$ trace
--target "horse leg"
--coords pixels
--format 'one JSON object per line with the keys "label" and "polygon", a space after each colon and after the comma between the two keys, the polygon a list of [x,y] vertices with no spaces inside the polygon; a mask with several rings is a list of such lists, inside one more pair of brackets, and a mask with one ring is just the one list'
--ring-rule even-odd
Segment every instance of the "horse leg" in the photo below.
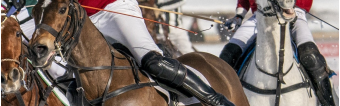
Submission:
{"label": "horse leg", "polygon": [[228,100],[223,95],[218,93],[208,85],[201,80],[198,76],[191,71],[187,69],[178,61],[170,58],[164,57],[158,53],[153,51],[151,51],[144,56],[142,60],[142,65],[144,69],[150,73],[150,74],[161,82],[166,84],[172,87],[174,87],[185,92],[187,92],[191,95],[195,96],[197,98],[201,101],[206,103],[210,105],[221,105],[234,106],[234,104]]}

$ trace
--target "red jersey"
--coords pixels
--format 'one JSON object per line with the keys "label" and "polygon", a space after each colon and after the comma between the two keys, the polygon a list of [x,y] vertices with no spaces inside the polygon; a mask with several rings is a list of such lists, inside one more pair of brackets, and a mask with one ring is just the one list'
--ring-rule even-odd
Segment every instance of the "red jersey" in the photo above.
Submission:
{"label": "red jersey", "polygon": [[[246,9],[248,12],[250,8],[252,9],[252,13],[253,13],[257,10],[257,6],[255,2],[255,0],[238,0],[237,7],[238,8],[240,7]],[[313,2],[313,0],[296,0],[296,4],[295,5],[300,8],[306,10],[308,12],[309,12]]]}
{"label": "red jersey", "polygon": [[[82,5],[93,7],[103,9],[109,4],[114,2],[117,0],[78,0],[78,2]],[[91,9],[89,8],[85,8],[86,11],[88,16],[90,16],[100,11],[98,10]]]}

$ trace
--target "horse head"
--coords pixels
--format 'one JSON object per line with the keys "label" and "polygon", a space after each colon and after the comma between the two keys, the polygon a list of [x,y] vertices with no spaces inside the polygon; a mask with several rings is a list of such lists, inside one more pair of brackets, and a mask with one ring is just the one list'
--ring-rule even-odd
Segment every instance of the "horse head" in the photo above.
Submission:
{"label": "horse head", "polygon": [[[256,54],[258,58],[261,61],[257,61],[257,63],[262,64],[265,70],[271,70],[272,72],[276,72],[277,70],[279,58],[278,55],[280,48],[280,42],[281,40],[285,41],[285,45],[287,44],[285,52],[285,58],[292,57],[290,51],[291,51],[290,44],[290,37],[289,35],[283,38],[280,38],[284,31],[284,35],[289,34],[289,24],[286,24],[294,20],[296,16],[294,10],[295,0],[256,0],[257,8],[258,8],[256,12],[257,36],[258,34],[257,41],[257,45],[262,47],[258,47],[256,51],[261,52],[261,55],[260,53]],[[293,60],[286,60],[285,62],[286,64],[290,64]],[[282,26],[284,27],[279,27]],[[288,40],[283,40],[286,39]],[[263,52],[266,51],[268,52]]]}
{"label": "horse head", "polygon": [[51,66],[51,63],[55,55],[59,54],[63,59],[64,53],[69,53],[69,49],[75,46],[78,37],[73,35],[79,35],[80,28],[76,25],[83,25],[78,21],[83,19],[84,11],[80,16],[79,8],[81,8],[80,5],[72,0],[40,0],[37,4],[32,10],[33,16],[35,20],[36,25],[36,29],[29,44],[30,46],[30,53],[32,57],[32,62],[33,66],[37,67],[41,67],[45,69]]}
{"label": "horse head", "polygon": [[20,62],[21,56],[22,50],[21,52],[22,45],[21,38],[22,32],[19,25],[18,21],[17,21],[15,16],[13,14],[11,17],[7,17],[3,14],[1,17],[1,87],[3,92],[6,93],[13,93],[17,91],[21,88],[21,82],[24,78],[25,74],[23,70],[20,66]]}
{"label": "horse head", "polygon": [[263,15],[267,17],[268,16],[276,16],[277,19],[283,19],[283,21],[288,22],[293,21],[295,17],[295,13],[294,8],[293,10],[295,4],[295,0],[256,0],[257,7],[258,12],[262,13]]}

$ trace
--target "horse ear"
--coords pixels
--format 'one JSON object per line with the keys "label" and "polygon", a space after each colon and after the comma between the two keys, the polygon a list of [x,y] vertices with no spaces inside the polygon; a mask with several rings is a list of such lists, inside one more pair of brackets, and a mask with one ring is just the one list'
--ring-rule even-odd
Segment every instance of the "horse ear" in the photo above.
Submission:
{"label": "horse ear", "polygon": [[38,0],[37,4],[33,7],[32,12],[32,17],[34,18],[36,26],[39,22],[42,14],[42,7],[41,7],[43,4],[45,0]]}

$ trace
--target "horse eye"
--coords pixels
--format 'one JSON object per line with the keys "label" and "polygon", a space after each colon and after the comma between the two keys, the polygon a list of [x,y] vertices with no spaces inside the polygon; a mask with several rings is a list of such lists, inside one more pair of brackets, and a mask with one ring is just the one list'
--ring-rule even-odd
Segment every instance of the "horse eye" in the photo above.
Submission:
{"label": "horse eye", "polygon": [[22,33],[21,31],[17,31],[16,34],[17,37],[19,37],[23,34]]}
{"label": "horse eye", "polygon": [[64,14],[66,11],[66,7],[62,7],[59,11],[60,14]]}

